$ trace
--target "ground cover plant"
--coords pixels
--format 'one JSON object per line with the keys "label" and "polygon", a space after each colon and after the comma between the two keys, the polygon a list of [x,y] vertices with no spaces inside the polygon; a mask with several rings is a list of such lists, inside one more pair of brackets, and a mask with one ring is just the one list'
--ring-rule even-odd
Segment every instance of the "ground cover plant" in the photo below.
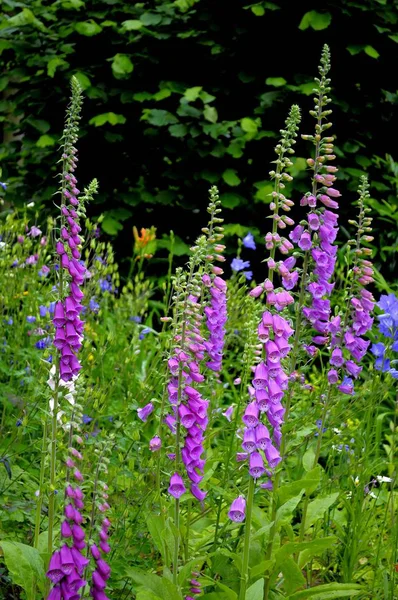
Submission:
{"label": "ground cover plant", "polygon": [[[314,107],[308,119],[294,103],[285,119],[272,163],[269,212],[258,216],[259,236],[243,230],[226,278],[226,230],[218,188],[209,189],[208,222],[200,224],[186,264],[175,266],[173,234],[163,271],[157,279],[147,277],[148,266],[157,250],[156,229],[134,229],[134,250],[128,275],[120,277],[111,244],[102,240],[101,217],[94,222],[86,217],[86,207],[100,190],[101,176],[82,187],[78,181],[78,145],[83,93],[78,79],[73,77],[58,161],[59,177],[52,215],[45,223],[30,201],[20,208],[7,204],[7,182],[1,183],[4,197],[0,225],[1,314],[0,331],[1,424],[0,459],[0,594],[1,598],[51,599],[224,600],[311,599],[348,598],[393,600],[397,598],[398,540],[396,475],[398,347],[398,297],[372,267],[373,215],[367,177],[361,178],[357,193],[346,201],[354,203],[357,217],[341,225],[338,212],[342,201],[330,109],[330,50],[325,44],[314,84]],[[299,141],[308,153],[306,192],[295,191],[293,154]],[[249,262],[261,252],[262,272],[256,282]]]}

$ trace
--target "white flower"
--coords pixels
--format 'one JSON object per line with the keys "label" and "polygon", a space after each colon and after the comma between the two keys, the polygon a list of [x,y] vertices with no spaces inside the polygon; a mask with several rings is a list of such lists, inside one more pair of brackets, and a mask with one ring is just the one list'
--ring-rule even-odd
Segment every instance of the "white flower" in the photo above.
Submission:
{"label": "white flower", "polygon": [[358,486],[360,482],[359,478],[357,475],[354,480],[354,478],[352,478],[355,485],[356,486]]}
{"label": "white flower", "polygon": [[35,204],[32,200],[32,202],[29,202],[27,205],[28,208],[31,208],[35,206]]}
{"label": "white flower", "polygon": [[383,483],[384,482],[388,483],[392,482],[392,478],[391,478],[384,476],[376,476],[376,478],[379,483]]}
{"label": "white flower", "polygon": [[338,435],[342,434],[341,433],[341,430],[340,430],[337,428],[333,428],[333,432],[337,434]]}
{"label": "white flower", "polygon": [[6,243],[1,241],[0,244],[0,249],[4,249],[6,247]]}

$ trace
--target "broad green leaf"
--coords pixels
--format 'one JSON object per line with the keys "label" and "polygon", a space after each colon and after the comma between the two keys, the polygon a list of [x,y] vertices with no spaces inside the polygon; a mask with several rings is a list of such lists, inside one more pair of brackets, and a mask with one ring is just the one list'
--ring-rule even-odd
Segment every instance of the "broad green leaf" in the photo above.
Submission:
{"label": "broad green leaf", "polygon": [[284,577],[283,587],[287,594],[294,592],[299,588],[306,584],[306,580],[296,562],[291,557],[285,559],[280,566],[280,569]]}
{"label": "broad green leaf", "polygon": [[171,581],[166,578],[158,576],[154,574],[149,574],[130,567],[126,569],[125,576],[133,580],[136,584],[153,593],[163,600],[183,600],[176,586]]}
{"label": "broad green leaf", "polygon": [[104,113],[96,116],[89,120],[89,124],[95,125],[96,127],[101,126],[107,123],[112,125],[123,124],[126,122],[126,118],[122,115],[113,113],[112,111],[108,113]]}
{"label": "broad green leaf", "polygon": [[159,596],[152,592],[148,590],[139,589],[136,595],[136,600],[162,600]]}
{"label": "broad green leaf", "polygon": [[375,59],[378,59],[380,55],[375,48],[369,45],[366,45],[364,49],[364,52],[369,56]]}
{"label": "broad green leaf", "polygon": [[351,45],[346,48],[350,53],[351,55],[355,55],[362,51],[364,47],[363,45]]}
{"label": "broad green leaf", "polygon": [[47,64],[47,73],[50,77],[54,77],[56,71],[58,67],[65,66],[69,66],[69,63],[67,62],[63,59],[59,57],[53,57]]}
{"label": "broad green leaf", "polygon": [[300,544],[301,550],[297,549],[300,553],[298,563],[299,567],[302,568],[315,556],[319,556],[327,549],[333,546],[337,542],[337,538],[333,536],[328,537],[315,539],[309,542],[305,542],[306,546]]}
{"label": "broad green leaf", "polygon": [[143,22],[139,20],[127,20],[122,22],[122,28],[127,31],[138,30],[142,28],[143,26]]}
{"label": "broad green leaf", "polygon": [[149,532],[156,547],[164,559],[165,559],[165,545],[164,540],[162,536],[162,532],[164,529],[164,519],[161,515],[157,515],[149,513],[146,518],[146,522],[148,527]]}
{"label": "broad green leaf", "polygon": [[314,600],[326,600],[345,597],[354,596],[359,594],[365,590],[362,586],[350,583],[346,584],[342,583],[332,583],[317,586],[306,590],[297,592],[287,598],[287,600],[305,600],[309,599]]}
{"label": "broad green leaf", "polygon": [[123,78],[127,76],[134,70],[134,66],[130,59],[127,55],[118,53],[113,57],[112,62],[112,72],[116,78]]}
{"label": "broad green leaf", "polygon": [[308,472],[310,472],[314,467],[315,451],[311,448],[310,448],[304,453],[302,461],[304,469]]}
{"label": "broad green leaf", "polygon": [[256,135],[258,131],[258,127],[257,123],[253,119],[246,117],[241,120],[241,127],[244,132],[248,134],[246,138],[251,139]]}
{"label": "broad green leaf", "polygon": [[251,10],[255,16],[262,16],[265,14],[265,10],[263,6],[259,5],[253,5],[255,6],[251,6]]}
{"label": "broad green leaf", "polygon": [[216,108],[207,104],[204,109],[203,113],[206,120],[212,123],[216,123],[218,118],[218,114]]}
{"label": "broad green leaf", "polygon": [[202,90],[202,86],[194,86],[196,87],[189,88],[185,90],[184,94],[184,98],[189,102],[193,102],[198,99]]}
{"label": "broad green leaf", "polygon": [[101,224],[101,228],[109,235],[117,235],[118,232],[123,229],[123,225],[117,220],[113,217],[106,213],[105,214],[104,218]]}
{"label": "broad green leaf", "polygon": [[6,541],[1,541],[0,546],[4,555],[4,560],[14,584],[20,586],[25,592],[28,600],[34,600],[36,597],[36,581],[40,590],[43,591],[45,575],[43,561],[37,549],[21,543]]}
{"label": "broad green leaf", "polygon": [[198,571],[202,565],[206,560],[208,556],[200,556],[187,562],[187,563],[183,565],[178,574],[178,579],[180,586],[184,586],[188,580],[192,578],[192,571]]}
{"label": "broad green leaf", "polygon": [[265,83],[268,85],[275,87],[281,87],[285,85],[286,85],[287,81],[284,78],[280,77],[270,77],[266,79]]}
{"label": "broad green leaf", "polygon": [[324,497],[317,498],[310,502],[308,506],[307,514],[305,524],[305,531],[307,531],[318,519],[323,517],[324,513],[335,503],[339,495],[339,492],[335,492]]}
{"label": "broad green leaf", "polygon": [[244,199],[243,197],[237,194],[231,193],[223,193],[225,194],[221,194],[220,198],[222,206],[226,208],[232,209],[241,204]]}
{"label": "broad green leaf", "polygon": [[298,88],[302,94],[306,95],[308,96],[313,95],[315,87],[315,83],[312,81],[310,82],[304,83],[298,86]]}
{"label": "broad green leaf", "polygon": [[330,25],[332,17],[329,12],[320,13],[314,10],[306,13],[303,16],[298,29],[305,30],[309,27],[317,31],[325,29]]}
{"label": "broad green leaf", "polygon": [[153,13],[147,12],[143,13],[140,17],[140,21],[146,26],[157,25],[161,23],[162,19],[161,15]]}
{"label": "broad green leaf", "polygon": [[260,578],[252,585],[247,589],[246,593],[245,600],[258,600],[263,597],[264,589],[264,579]]}
{"label": "broad green leaf", "polygon": [[181,138],[185,136],[186,135],[188,131],[186,125],[184,124],[178,123],[180,124],[175,124],[170,126],[168,129],[170,133],[170,135],[177,138]]}
{"label": "broad green leaf", "polygon": [[233,186],[238,186],[241,182],[241,180],[237,174],[236,170],[232,169],[226,169],[222,175],[223,180],[230,186],[235,187]]}
{"label": "broad green leaf", "polygon": [[44,134],[48,132],[50,128],[50,124],[47,121],[39,119],[36,119],[29,117],[26,120],[26,122],[33,126],[36,129],[41,133]]}
{"label": "broad green leaf", "polygon": [[304,493],[303,489],[299,494],[290,499],[284,504],[278,508],[276,515],[276,532],[284,525],[290,522],[293,516],[293,514],[301,499]]}
{"label": "broad green leaf", "polygon": [[314,492],[319,483],[321,476],[321,470],[319,466],[317,466],[306,474],[305,477],[297,481],[285,484],[280,487],[277,494],[278,496],[279,502],[282,506],[288,499],[296,495],[304,488],[306,494],[309,495]]}
{"label": "broad green leaf", "polygon": [[51,136],[45,134],[45,135],[40,136],[35,145],[41,148],[42,148],[55,145],[57,141],[57,139]]}
{"label": "broad green leaf", "polygon": [[79,83],[83,90],[85,90],[90,87],[91,87],[91,83],[89,78],[83,73],[82,72],[78,72],[76,73],[75,74],[75,78],[76,77]]}
{"label": "broad green leaf", "polygon": [[99,34],[102,30],[102,27],[92,20],[87,21],[79,22],[75,24],[75,30],[80,34],[89,37]]}
{"label": "broad green leaf", "polygon": [[159,127],[177,123],[177,118],[171,113],[165,110],[161,109],[144,109],[143,112],[142,120],[147,120],[151,124]]}

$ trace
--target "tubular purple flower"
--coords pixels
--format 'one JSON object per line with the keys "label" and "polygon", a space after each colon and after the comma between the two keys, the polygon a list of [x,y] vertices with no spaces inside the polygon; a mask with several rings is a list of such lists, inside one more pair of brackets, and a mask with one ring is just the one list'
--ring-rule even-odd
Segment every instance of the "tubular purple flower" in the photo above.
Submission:
{"label": "tubular purple flower", "polygon": [[255,479],[260,478],[264,474],[265,470],[262,455],[258,452],[254,452],[250,454],[249,461],[249,472],[251,476]]}
{"label": "tubular purple flower", "polygon": [[176,498],[180,498],[186,491],[186,490],[182,477],[177,473],[173,473],[175,474],[171,476],[170,483],[168,490],[169,493]]}
{"label": "tubular purple flower", "polygon": [[154,407],[153,405],[150,401],[148,404],[141,408],[137,409],[137,415],[141,421],[146,422],[152,411],[153,413]]}
{"label": "tubular purple flower", "polygon": [[235,522],[241,522],[245,519],[246,501],[243,496],[240,496],[234,500],[231,505],[228,515],[231,520]]}

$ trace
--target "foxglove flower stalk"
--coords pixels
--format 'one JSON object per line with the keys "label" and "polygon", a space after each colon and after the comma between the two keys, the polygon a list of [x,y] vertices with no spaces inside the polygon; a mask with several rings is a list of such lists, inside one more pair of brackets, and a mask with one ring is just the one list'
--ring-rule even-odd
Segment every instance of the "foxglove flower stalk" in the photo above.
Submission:
{"label": "foxglove flower stalk", "polygon": [[94,600],[109,600],[105,593],[106,585],[111,573],[111,568],[104,558],[111,550],[108,542],[111,523],[105,513],[109,510],[108,497],[107,492],[108,488],[106,484],[102,482],[102,499],[98,505],[98,509],[103,516],[99,531],[99,544],[91,544],[90,551],[95,563],[95,568],[92,573],[92,582],[90,594]]}
{"label": "foxglove flower stalk", "polygon": [[369,186],[366,177],[362,177],[359,189],[359,210],[358,221],[350,221],[357,229],[356,239],[349,240],[348,245],[353,246],[354,262],[352,268],[351,283],[346,293],[346,300],[347,306],[345,314],[340,314],[331,319],[328,326],[328,332],[330,336],[331,356],[329,361],[331,366],[328,376],[329,383],[336,384],[339,379],[338,369],[343,374],[343,381],[337,387],[343,394],[354,394],[354,380],[358,378],[362,368],[359,364],[368,349],[370,342],[363,337],[371,329],[373,322],[372,313],[375,302],[373,296],[366,288],[368,284],[373,282],[373,272],[372,263],[368,258],[371,254],[371,250],[364,245],[374,239],[370,236],[372,219],[365,215],[369,210],[365,205],[366,200],[369,196],[368,190]]}
{"label": "foxglove flower stalk", "polygon": [[61,219],[60,236],[56,243],[56,252],[59,257],[61,269],[67,277],[69,285],[67,295],[63,298],[64,278],[60,272],[60,289],[61,297],[56,305],[53,321],[55,328],[54,346],[60,351],[59,371],[61,380],[68,381],[79,373],[81,365],[76,355],[81,346],[84,323],[79,316],[83,308],[81,302],[84,295],[80,288],[84,281],[86,270],[84,263],[80,261],[81,255],[79,248],[82,241],[79,235],[81,228],[79,224],[79,204],[77,182],[74,172],[78,161],[75,145],[78,138],[78,126],[82,101],[80,86],[74,77],[72,83],[72,100],[68,111],[64,135],[64,147],[62,156],[63,166],[61,181]]}

